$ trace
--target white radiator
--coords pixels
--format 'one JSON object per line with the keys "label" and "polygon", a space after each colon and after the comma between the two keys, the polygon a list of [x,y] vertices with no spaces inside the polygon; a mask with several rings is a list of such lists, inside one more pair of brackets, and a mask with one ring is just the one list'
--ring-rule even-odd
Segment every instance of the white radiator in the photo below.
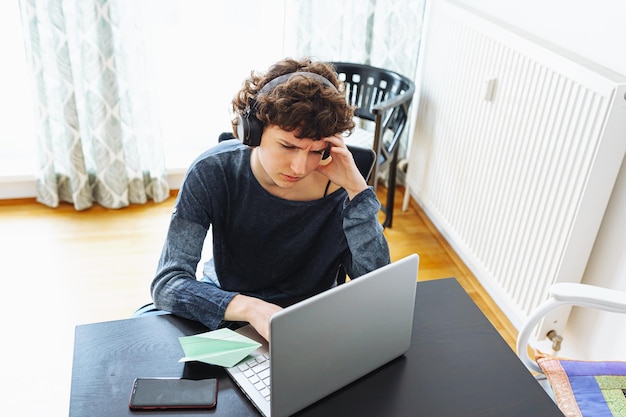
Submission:
{"label": "white radiator", "polygon": [[[409,191],[515,326],[519,328],[531,310],[546,298],[548,286],[556,282],[580,282],[626,150],[626,78],[568,54],[512,28],[447,1],[433,0],[421,59],[418,112],[407,178]],[[564,310],[544,321],[544,329],[562,330],[570,311]]]}

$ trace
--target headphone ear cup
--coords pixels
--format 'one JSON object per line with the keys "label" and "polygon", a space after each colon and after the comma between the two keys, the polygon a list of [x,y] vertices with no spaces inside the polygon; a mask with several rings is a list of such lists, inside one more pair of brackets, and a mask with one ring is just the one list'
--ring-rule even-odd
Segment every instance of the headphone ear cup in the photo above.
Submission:
{"label": "headphone ear cup", "polygon": [[242,143],[249,146],[258,146],[260,145],[263,129],[263,125],[254,115],[248,112],[243,115],[238,116],[237,121],[237,134]]}

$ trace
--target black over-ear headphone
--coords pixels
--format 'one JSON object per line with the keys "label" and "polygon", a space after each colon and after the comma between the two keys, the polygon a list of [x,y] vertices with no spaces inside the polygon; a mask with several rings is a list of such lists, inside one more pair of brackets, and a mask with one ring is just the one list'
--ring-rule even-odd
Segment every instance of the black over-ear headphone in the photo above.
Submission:
{"label": "black over-ear headphone", "polygon": [[[259,146],[261,141],[264,125],[256,116],[256,100],[252,99],[249,108],[242,114],[237,117],[237,130],[238,138],[245,144],[249,146]],[[325,85],[337,89],[329,80],[317,73],[307,72],[304,71],[285,74],[275,78],[269,82],[259,91],[258,95],[270,93],[276,86],[285,82],[295,74],[320,81]]]}

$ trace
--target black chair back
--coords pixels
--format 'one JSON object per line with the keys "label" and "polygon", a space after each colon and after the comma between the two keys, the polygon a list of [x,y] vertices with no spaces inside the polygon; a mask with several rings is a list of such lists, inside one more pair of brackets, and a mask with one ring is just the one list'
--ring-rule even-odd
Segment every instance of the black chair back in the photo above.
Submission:
{"label": "black chair back", "polygon": [[[386,215],[383,225],[390,228],[392,224],[399,147],[401,136],[407,124],[409,114],[409,110],[415,90],[415,84],[408,78],[396,72],[363,64],[340,62],[332,62],[340,80],[344,82],[346,89],[346,99],[349,104],[355,107],[355,116],[375,123],[372,147],[377,156],[377,162],[369,179],[369,183],[376,188],[378,166],[386,161],[389,165],[388,188],[387,201],[383,207]],[[384,135],[391,131],[390,137]]]}
{"label": "black chair back", "polygon": [[350,145],[347,145],[347,147],[351,152],[354,158],[356,165],[364,179],[368,181],[372,172],[375,162],[376,158],[376,154],[372,149],[359,147]]}

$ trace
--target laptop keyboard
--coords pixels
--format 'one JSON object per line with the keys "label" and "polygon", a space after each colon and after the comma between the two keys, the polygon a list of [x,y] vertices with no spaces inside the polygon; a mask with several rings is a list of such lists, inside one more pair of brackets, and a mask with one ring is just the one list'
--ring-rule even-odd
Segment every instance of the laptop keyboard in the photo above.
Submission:
{"label": "laptop keyboard", "polygon": [[246,377],[265,399],[266,401],[270,401],[270,362],[268,354],[262,354],[241,363],[238,367],[245,377]]}

